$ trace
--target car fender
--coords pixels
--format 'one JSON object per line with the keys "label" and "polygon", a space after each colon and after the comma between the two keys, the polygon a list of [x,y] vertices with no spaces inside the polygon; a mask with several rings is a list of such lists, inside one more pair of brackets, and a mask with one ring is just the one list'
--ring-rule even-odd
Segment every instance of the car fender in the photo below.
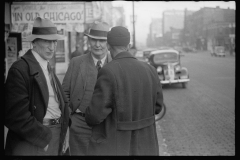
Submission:
{"label": "car fender", "polygon": [[182,67],[181,69],[181,73],[184,74],[188,75],[188,69],[186,67]]}

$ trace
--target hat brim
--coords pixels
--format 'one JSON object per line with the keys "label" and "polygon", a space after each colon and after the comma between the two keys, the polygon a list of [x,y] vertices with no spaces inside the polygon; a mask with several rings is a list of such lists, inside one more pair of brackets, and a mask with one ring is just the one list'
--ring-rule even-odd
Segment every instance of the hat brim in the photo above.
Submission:
{"label": "hat brim", "polygon": [[86,33],[83,34],[91,38],[96,39],[102,39],[107,40],[107,37],[105,37],[93,36]]}
{"label": "hat brim", "polygon": [[37,38],[48,40],[61,40],[65,38],[63,36],[58,34],[46,35],[37,35],[31,34],[33,35],[29,35],[28,38],[27,36],[25,40],[28,41],[32,41]]}

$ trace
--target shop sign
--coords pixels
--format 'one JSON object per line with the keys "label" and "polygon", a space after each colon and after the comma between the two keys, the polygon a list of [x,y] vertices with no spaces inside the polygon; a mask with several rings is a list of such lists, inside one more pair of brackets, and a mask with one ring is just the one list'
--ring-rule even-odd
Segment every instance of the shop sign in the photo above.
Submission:
{"label": "shop sign", "polygon": [[[91,3],[75,2],[27,2],[16,2],[11,5],[11,13],[12,23],[33,23],[34,19],[37,17],[47,18],[51,20],[54,23],[82,23],[88,21],[93,21],[94,17],[96,11],[93,11],[92,5]],[[84,8],[86,9],[84,13]]]}

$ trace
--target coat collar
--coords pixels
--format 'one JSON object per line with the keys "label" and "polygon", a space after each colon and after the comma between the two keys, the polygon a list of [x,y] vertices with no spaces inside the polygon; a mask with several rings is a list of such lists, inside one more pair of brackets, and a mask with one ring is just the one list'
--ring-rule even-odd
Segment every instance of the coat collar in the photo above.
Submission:
{"label": "coat collar", "polygon": [[39,64],[35,57],[33,55],[31,50],[30,49],[25,53],[27,54],[24,54],[21,58],[26,60],[29,66],[30,74],[31,75],[37,74],[41,69]]}
{"label": "coat collar", "polygon": [[46,109],[48,104],[49,96],[48,88],[46,79],[42,70],[41,67],[36,59],[32,53],[31,49],[30,51],[29,49],[25,54],[25,55],[21,57],[21,59],[25,60],[29,67],[29,74],[32,76],[34,76],[34,78],[36,81],[39,87],[43,97],[45,104],[45,109]]}
{"label": "coat collar", "polygon": [[127,52],[122,52],[118,53],[114,58],[113,56],[113,60],[124,58],[132,58],[137,59],[135,57],[130,54],[132,53],[125,51]]}

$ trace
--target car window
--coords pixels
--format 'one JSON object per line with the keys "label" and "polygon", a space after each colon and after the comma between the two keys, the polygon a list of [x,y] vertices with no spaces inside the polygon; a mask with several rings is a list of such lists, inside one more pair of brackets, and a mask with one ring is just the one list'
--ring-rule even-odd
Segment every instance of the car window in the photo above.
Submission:
{"label": "car window", "polygon": [[164,53],[159,53],[154,55],[153,60],[153,61],[155,64],[169,62],[173,62],[178,61],[178,54],[177,54],[173,52],[168,52]]}

